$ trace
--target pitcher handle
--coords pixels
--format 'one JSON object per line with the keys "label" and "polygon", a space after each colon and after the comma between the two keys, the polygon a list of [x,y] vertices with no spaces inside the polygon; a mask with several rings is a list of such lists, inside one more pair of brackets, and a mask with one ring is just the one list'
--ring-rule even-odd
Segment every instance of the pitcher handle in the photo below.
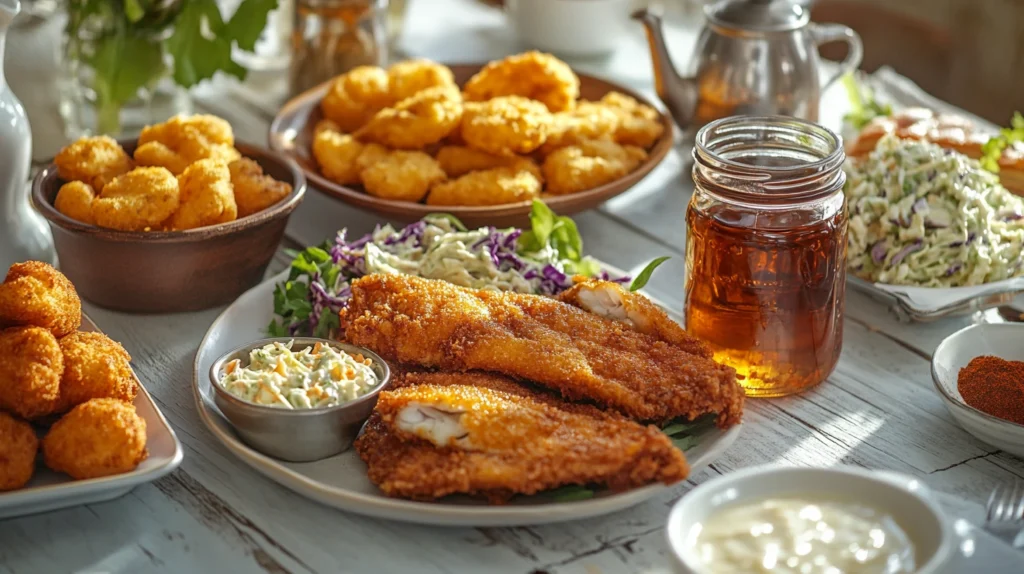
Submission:
{"label": "pitcher handle", "polygon": [[847,57],[839,64],[840,70],[826,81],[822,87],[823,91],[847,74],[855,71],[860,64],[863,56],[863,47],[859,35],[846,25],[825,23],[827,24],[813,24],[811,30],[812,36],[817,46],[836,41],[843,41],[850,47]]}

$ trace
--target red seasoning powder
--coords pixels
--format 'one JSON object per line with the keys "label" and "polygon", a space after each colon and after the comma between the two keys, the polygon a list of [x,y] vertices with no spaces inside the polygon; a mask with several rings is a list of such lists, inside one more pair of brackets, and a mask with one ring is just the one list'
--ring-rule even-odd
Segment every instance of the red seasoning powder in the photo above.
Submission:
{"label": "red seasoning powder", "polygon": [[960,370],[958,377],[958,389],[965,402],[972,407],[999,418],[1019,424],[1024,425],[1024,361],[1009,361],[993,356],[979,356],[970,361],[968,365]]}

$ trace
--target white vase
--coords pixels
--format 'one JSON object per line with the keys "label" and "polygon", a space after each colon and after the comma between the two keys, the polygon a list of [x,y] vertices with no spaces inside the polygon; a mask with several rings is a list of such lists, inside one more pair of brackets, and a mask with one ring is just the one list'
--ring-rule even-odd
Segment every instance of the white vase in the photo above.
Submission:
{"label": "white vase", "polygon": [[8,87],[2,66],[8,28],[20,9],[19,0],[0,0],[0,279],[13,263],[32,259],[54,263],[52,237],[44,219],[30,207],[28,182],[32,145],[29,123],[22,104]]}

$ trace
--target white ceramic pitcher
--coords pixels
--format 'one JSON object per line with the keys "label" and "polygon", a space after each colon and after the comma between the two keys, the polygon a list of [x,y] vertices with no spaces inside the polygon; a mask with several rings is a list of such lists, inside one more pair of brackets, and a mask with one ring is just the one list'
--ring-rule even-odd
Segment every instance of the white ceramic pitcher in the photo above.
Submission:
{"label": "white ceramic pitcher", "polygon": [[32,147],[30,126],[22,104],[8,87],[2,66],[7,33],[11,23],[20,10],[19,0],[0,0],[0,281],[10,265],[16,262],[32,259],[54,263],[52,237],[44,219],[29,205],[29,188],[28,181]]}

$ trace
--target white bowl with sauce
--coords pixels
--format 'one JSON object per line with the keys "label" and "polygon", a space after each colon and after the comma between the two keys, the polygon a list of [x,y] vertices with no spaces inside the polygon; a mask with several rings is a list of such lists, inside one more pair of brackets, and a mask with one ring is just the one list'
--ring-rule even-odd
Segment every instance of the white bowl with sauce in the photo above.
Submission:
{"label": "white bowl with sauce", "polygon": [[[810,468],[765,466],[746,469],[709,481],[686,494],[671,510],[667,530],[669,543],[677,562],[677,571],[686,574],[711,574],[719,572],[782,571],[782,568],[763,568],[791,560],[799,564],[813,561],[816,556],[829,555],[836,562],[853,541],[864,540],[860,550],[846,553],[864,559],[903,561],[909,569],[877,570],[855,567],[854,572],[913,572],[919,574],[938,573],[951,558],[955,547],[954,532],[944,521],[940,510],[919,482],[909,477],[896,479],[889,475],[852,467]],[[758,562],[761,570],[735,566],[738,555]],[[788,552],[786,543],[801,534],[809,537],[804,544],[790,544],[796,552]],[[794,536],[782,531],[787,519]],[[774,531],[765,527],[778,517]],[[814,528],[800,528],[807,523],[814,524]],[[908,560],[908,545],[912,553],[912,560]],[[707,562],[705,556],[712,556],[712,563]]]}

